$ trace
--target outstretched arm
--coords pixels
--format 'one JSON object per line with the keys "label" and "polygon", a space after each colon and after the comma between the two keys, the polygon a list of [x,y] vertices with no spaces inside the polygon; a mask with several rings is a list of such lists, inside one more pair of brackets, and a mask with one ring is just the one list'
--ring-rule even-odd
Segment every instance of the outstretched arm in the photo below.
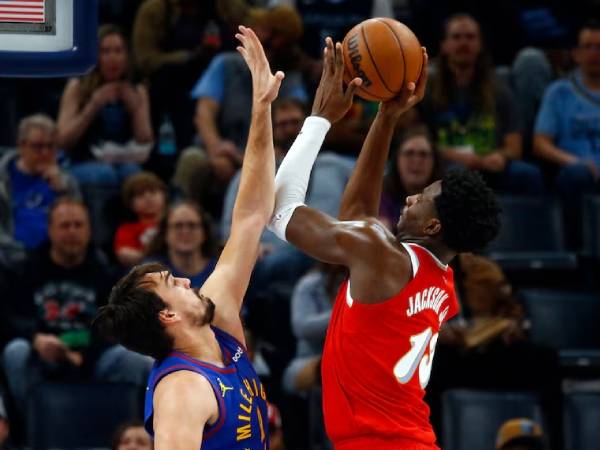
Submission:
{"label": "outstretched arm", "polygon": [[325,214],[305,206],[304,203],[311,170],[330,125],[343,117],[352,104],[352,98],[355,88],[361,84],[360,78],[352,80],[347,90],[343,89],[343,75],[344,71],[341,46],[338,42],[334,48],[332,38],[327,38],[324,53],[323,73],[316,93],[311,116],[306,120],[301,132],[285,157],[280,167],[275,181],[276,201],[275,212],[269,227],[280,239],[287,240],[311,256],[326,262],[347,265],[345,243],[354,239],[355,231],[351,224],[340,223]]}
{"label": "outstretched arm", "polygon": [[416,83],[410,82],[397,97],[387,102],[380,104],[380,108],[365,140],[355,168],[342,197],[339,216],[340,220],[354,220],[378,216],[382,189],[384,172],[389,153],[390,145],[399,116],[409,110],[423,98],[427,79],[427,53],[423,47],[423,67],[420,78]]}
{"label": "outstretched arm", "polygon": [[272,213],[274,204],[274,179],[275,167],[271,117],[271,104],[277,96],[284,75],[281,71],[273,75],[261,44],[257,37],[251,29],[240,26],[240,33],[235,36],[243,43],[238,49],[244,58],[252,74],[253,92],[253,99],[251,125],[243,162],[240,185],[233,211],[231,233],[214,271],[201,289],[202,294],[212,299],[217,305],[214,324],[236,337],[239,341],[244,342],[243,330],[239,315],[242,303],[258,253],[260,236]]}

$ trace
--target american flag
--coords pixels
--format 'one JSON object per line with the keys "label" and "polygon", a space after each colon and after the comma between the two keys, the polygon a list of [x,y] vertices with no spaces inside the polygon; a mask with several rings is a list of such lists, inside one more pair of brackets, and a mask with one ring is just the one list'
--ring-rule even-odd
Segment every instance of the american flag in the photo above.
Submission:
{"label": "american flag", "polygon": [[25,23],[45,23],[45,0],[0,0],[0,22]]}

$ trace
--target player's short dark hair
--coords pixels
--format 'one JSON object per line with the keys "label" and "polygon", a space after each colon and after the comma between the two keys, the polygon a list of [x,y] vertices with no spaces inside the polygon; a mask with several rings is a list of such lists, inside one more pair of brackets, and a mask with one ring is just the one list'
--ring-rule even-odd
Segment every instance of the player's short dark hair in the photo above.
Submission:
{"label": "player's short dark hair", "polygon": [[150,356],[158,360],[164,359],[173,347],[173,338],[167,334],[165,329],[159,319],[159,312],[168,307],[167,303],[157,294],[152,289],[153,285],[146,279],[146,274],[169,271],[164,265],[156,263],[137,265],[125,276],[119,280],[110,293],[108,304],[100,309],[93,323],[98,326],[102,334],[109,339],[114,339],[127,348],[133,351]]}
{"label": "player's short dark hair", "polygon": [[442,179],[441,193],[435,198],[435,204],[442,227],[442,241],[451,249],[458,252],[474,251],[482,249],[487,244],[496,236],[500,228],[499,214],[500,210],[495,195],[478,173],[465,170],[454,170],[448,172]]}

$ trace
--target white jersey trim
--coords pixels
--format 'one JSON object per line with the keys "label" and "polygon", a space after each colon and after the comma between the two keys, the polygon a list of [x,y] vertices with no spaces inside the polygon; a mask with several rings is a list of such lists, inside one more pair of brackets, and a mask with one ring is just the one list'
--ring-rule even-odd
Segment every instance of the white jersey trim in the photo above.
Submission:
{"label": "white jersey trim", "polygon": [[350,279],[348,279],[346,294],[346,302],[349,307],[352,307],[354,302],[354,300],[351,295],[350,284]]}
{"label": "white jersey trim", "polygon": [[[436,256],[430,251],[426,248],[418,244],[412,243],[408,245],[412,245],[419,247],[429,254],[434,261],[439,267],[445,271],[447,271],[448,267],[448,265],[441,262],[437,256]],[[407,244],[402,243],[404,244],[402,245],[407,245]]]}
{"label": "white jersey trim", "polygon": [[402,245],[406,250],[409,255],[411,262],[413,277],[414,278],[416,277],[419,267],[419,261],[417,256],[414,251],[409,244],[405,243],[402,243]]}

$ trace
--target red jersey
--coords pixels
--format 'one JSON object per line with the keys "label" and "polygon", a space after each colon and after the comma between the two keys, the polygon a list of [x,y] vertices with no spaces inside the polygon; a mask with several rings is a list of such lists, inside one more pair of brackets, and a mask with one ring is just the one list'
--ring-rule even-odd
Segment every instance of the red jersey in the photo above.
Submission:
{"label": "red jersey", "polygon": [[440,326],[446,320],[457,314],[459,308],[455,292],[452,270],[441,262],[425,248],[415,244],[403,244],[411,259],[413,277],[396,296],[377,304],[362,304],[351,298],[349,280],[342,284],[335,303],[327,334],[322,362],[323,403],[326,428],[336,450],[353,450],[373,448],[389,450],[437,450],[435,435],[429,421],[429,409],[423,399],[428,381]]}

